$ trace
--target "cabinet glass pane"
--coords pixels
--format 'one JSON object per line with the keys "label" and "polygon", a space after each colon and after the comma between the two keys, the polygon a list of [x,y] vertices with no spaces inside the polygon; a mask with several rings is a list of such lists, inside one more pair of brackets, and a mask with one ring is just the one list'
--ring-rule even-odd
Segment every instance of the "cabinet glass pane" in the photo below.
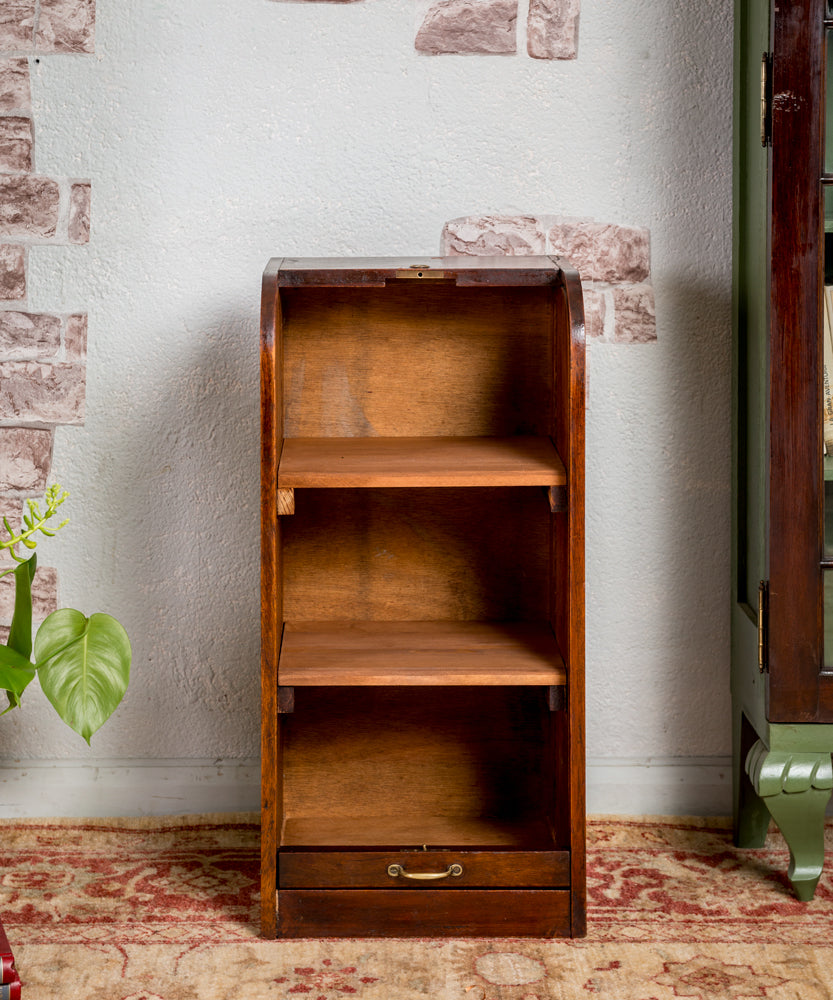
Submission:
{"label": "cabinet glass pane", "polygon": [[823,574],[824,578],[824,670],[829,671],[833,670],[833,572],[827,571]]}

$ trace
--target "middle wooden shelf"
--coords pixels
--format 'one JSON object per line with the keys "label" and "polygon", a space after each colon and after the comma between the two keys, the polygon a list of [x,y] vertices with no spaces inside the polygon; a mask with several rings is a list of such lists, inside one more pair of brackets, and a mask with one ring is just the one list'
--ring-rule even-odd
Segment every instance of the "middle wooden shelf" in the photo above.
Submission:
{"label": "middle wooden shelf", "polygon": [[567,683],[565,665],[549,623],[525,622],[433,621],[351,621],[343,622],[288,622],[284,625],[277,680],[281,686],[471,686],[526,685],[562,687]]}
{"label": "middle wooden shelf", "polygon": [[278,471],[278,487],[282,489],[308,488],[523,486],[557,487],[566,485],[566,472],[562,461],[549,437],[514,436],[510,437],[410,437],[288,438],[284,440]]}

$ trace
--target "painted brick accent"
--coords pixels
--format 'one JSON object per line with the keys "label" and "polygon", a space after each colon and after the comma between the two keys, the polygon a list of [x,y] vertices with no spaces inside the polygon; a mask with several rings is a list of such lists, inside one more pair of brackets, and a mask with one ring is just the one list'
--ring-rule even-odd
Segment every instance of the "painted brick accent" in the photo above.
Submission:
{"label": "painted brick accent", "polygon": [[485,216],[460,217],[445,224],[441,239],[441,254],[446,255],[508,255],[547,254],[563,257],[576,267],[581,275],[584,294],[586,335],[588,340],[640,343],[656,340],[656,323],[653,290],[650,284],[650,237],[647,229],[585,220],[559,220],[545,216]]}
{"label": "painted brick accent", "polygon": [[70,210],[68,228],[68,236],[71,244],[83,244],[89,242],[90,232],[90,215],[91,187],[89,182],[79,182],[72,184],[70,198]]}
{"label": "painted brick accent", "polygon": [[[32,582],[32,605],[33,619],[40,622],[57,608],[57,571],[52,567],[38,567]],[[14,579],[11,574],[0,580],[0,620],[10,623],[14,608]]]}
{"label": "painted brick accent", "polygon": [[431,4],[422,14],[416,33],[415,47],[418,51],[431,54],[452,53],[473,53],[508,54],[516,52],[516,27],[518,7],[517,0],[440,0]]}
{"label": "painted brick accent", "polygon": [[26,292],[25,261],[25,248],[15,244],[1,244],[0,249],[0,300],[19,300],[25,298]]}
{"label": "painted brick accent", "polygon": [[49,430],[15,427],[0,427],[0,492],[36,496],[45,491],[51,463],[53,431]]}
{"label": "painted brick accent", "polygon": [[53,357],[59,352],[62,321],[58,316],[12,311],[0,311],[0,361],[7,360],[41,359]]}
{"label": "painted brick accent", "polygon": [[0,236],[11,237],[35,237],[50,238],[55,236],[58,221],[60,202],[59,185],[52,179],[36,176],[0,177]]}
{"label": "painted brick accent", "polygon": [[548,234],[549,245],[552,252],[570,260],[586,280],[609,282],[642,282],[649,276],[650,266],[649,233],[647,229],[589,222],[559,222],[552,226]]}
{"label": "painted brick accent", "polygon": [[32,158],[33,136],[31,119],[27,117],[8,116],[0,118],[0,171],[27,173],[32,170]]}
{"label": "painted brick accent", "polygon": [[[28,59],[0,59],[0,111],[7,112],[27,112],[31,110],[31,102]],[[0,13],[0,32],[2,29],[2,13]]]}
{"label": "painted brick accent", "polygon": [[541,59],[574,59],[577,55],[578,28],[580,4],[578,0],[530,0],[527,29],[527,51],[530,56]]}
{"label": "painted brick accent", "polygon": [[64,334],[65,356],[68,361],[77,361],[82,362],[86,359],[88,323],[87,314],[82,315],[75,315],[68,317]]}
{"label": "painted brick accent", "polygon": [[606,315],[606,300],[603,293],[594,289],[583,287],[583,294],[585,317],[585,335],[587,341],[603,338]]}
{"label": "painted brick accent", "polygon": [[[0,276],[0,322],[0,424],[14,423],[19,426],[0,426],[0,511],[13,525],[20,522],[22,496],[40,496],[46,487],[51,464],[54,424],[78,424],[84,421],[87,315],[59,316],[15,310],[7,306],[27,298],[26,245],[47,240],[81,244],[90,241],[90,185],[88,181],[61,182],[34,174],[30,79],[28,58],[0,58],[0,241]],[[96,0],[0,0],[0,52],[28,54],[93,52]],[[34,579],[34,616],[40,620],[57,607],[57,571],[40,567]],[[10,620],[13,608],[13,578],[0,579],[0,619]],[[0,641],[6,641],[9,629],[0,625]],[[48,362],[62,354],[66,361]],[[0,561],[11,561],[0,552]]]}
{"label": "painted brick accent", "polygon": [[498,216],[486,216],[456,219],[446,223],[442,236],[443,255],[465,254],[485,256],[502,255],[533,255],[545,253],[546,235],[539,221],[531,216],[508,217]]}
{"label": "painted brick accent", "polygon": [[613,288],[612,292],[615,311],[615,334],[614,338],[617,342],[632,343],[645,343],[656,339],[654,290],[650,284],[643,283],[632,285],[621,285]]}
{"label": "painted brick accent", "polygon": [[40,6],[35,43],[38,52],[92,52],[94,48],[95,0],[40,0]]}
{"label": "painted brick accent", "polygon": [[50,424],[82,424],[84,417],[85,389],[84,369],[82,365],[68,363],[48,364],[29,361],[0,363],[0,420],[23,423]]}
{"label": "painted brick accent", "polygon": [[29,51],[33,48],[34,34],[35,0],[3,0],[0,10],[0,51]]}

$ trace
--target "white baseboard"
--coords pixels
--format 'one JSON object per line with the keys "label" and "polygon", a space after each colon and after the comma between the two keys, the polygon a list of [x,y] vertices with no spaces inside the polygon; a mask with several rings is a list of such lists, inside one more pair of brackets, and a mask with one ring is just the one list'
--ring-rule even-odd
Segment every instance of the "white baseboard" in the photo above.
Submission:
{"label": "white baseboard", "polygon": [[[0,818],[142,816],[258,811],[260,804],[258,759],[107,759],[94,762],[73,760],[0,760]],[[629,759],[590,758],[587,767],[587,807],[590,814],[667,815],[727,815],[731,813],[731,761],[730,757]]]}
{"label": "white baseboard", "polygon": [[687,758],[589,758],[587,762],[587,814],[640,815],[666,815],[727,816],[732,814],[732,760],[730,756]]}
{"label": "white baseboard", "polygon": [[258,759],[227,760],[207,759],[106,759],[96,761],[56,760],[0,761],[0,818],[42,817],[90,817],[153,816],[257,811],[260,807],[260,768]]}

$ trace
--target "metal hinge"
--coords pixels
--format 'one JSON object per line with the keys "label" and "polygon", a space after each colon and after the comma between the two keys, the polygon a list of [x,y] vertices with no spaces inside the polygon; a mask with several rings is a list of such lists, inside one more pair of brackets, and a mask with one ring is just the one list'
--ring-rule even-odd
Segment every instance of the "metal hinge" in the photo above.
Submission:
{"label": "metal hinge", "polygon": [[758,670],[763,673],[767,669],[768,625],[768,581],[761,581],[759,585],[758,596],[757,631],[758,653]]}
{"label": "metal hinge", "polygon": [[760,135],[762,148],[772,145],[772,53],[763,53],[761,63],[760,110]]}

